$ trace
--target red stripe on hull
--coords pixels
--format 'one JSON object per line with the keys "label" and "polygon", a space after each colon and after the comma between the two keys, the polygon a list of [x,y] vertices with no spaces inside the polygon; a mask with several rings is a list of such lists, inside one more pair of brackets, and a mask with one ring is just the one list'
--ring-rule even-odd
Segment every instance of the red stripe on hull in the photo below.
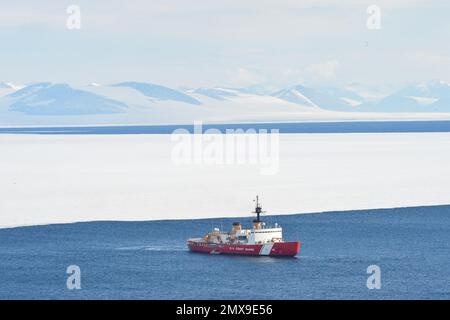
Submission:
{"label": "red stripe on hull", "polygon": [[264,245],[258,245],[220,244],[213,244],[204,242],[190,241],[188,243],[188,248],[192,251],[207,253],[218,254],[229,254],[248,255],[257,256],[261,255],[276,256],[294,256],[299,253],[300,249],[300,242],[279,242],[273,243],[271,250],[265,253],[263,249]]}

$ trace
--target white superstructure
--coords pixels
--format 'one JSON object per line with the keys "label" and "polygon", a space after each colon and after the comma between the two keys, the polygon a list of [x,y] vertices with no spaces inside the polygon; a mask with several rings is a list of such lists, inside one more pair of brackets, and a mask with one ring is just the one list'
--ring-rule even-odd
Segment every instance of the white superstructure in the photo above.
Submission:
{"label": "white superstructure", "polygon": [[226,243],[247,244],[251,245],[256,244],[264,244],[277,242],[281,242],[283,239],[281,226],[276,224],[272,227],[267,227],[265,222],[260,221],[260,213],[263,213],[257,196],[256,203],[256,207],[255,212],[257,216],[255,220],[253,220],[253,229],[242,229],[241,224],[238,222],[233,223],[232,231],[228,232],[224,232],[217,228],[216,228],[210,233],[205,236],[206,241],[214,243]]}

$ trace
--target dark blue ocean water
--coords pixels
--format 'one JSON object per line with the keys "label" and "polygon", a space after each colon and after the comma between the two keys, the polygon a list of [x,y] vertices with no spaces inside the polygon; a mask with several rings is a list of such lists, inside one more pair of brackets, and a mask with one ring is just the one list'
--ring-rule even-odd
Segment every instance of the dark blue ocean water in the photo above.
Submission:
{"label": "dark blue ocean water", "polygon": [[[210,129],[217,129],[224,133],[228,129],[241,129],[245,130],[252,129],[259,130],[264,129],[269,130],[274,129],[278,129],[280,133],[371,133],[394,132],[450,132],[450,121],[353,121],[351,122],[313,122],[291,123],[258,123],[236,124],[220,124],[210,125],[204,124],[202,127],[203,131]],[[170,134],[176,129],[182,128],[194,133],[194,127],[191,123],[190,125],[184,125],[126,126],[96,126],[74,127],[51,127],[29,128],[0,128],[0,134],[5,133],[28,134]]]}
{"label": "dark blue ocean water", "polygon": [[[0,299],[91,299],[294,299],[450,299],[450,206],[425,207],[269,217],[282,224],[286,238],[292,240],[299,238],[302,242],[301,254],[295,258],[250,257],[211,255],[189,252],[185,246],[185,239],[191,236],[200,236],[212,226],[229,225],[236,219],[222,219],[144,222],[97,222],[27,227],[0,230]],[[81,268],[81,290],[69,291],[66,287],[66,267],[76,264]],[[370,290],[366,288],[367,267],[374,264],[381,268],[381,290]],[[250,222],[250,218],[239,220]]]}

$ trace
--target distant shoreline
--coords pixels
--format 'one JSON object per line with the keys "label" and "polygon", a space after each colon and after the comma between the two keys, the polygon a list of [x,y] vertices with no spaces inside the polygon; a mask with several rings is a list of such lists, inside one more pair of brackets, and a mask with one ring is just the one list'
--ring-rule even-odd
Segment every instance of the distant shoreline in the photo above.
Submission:
{"label": "distant shoreline", "polygon": [[[267,130],[278,129],[280,133],[387,133],[406,132],[410,133],[417,132],[450,132],[450,120],[396,120],[394,121],[384,120],[382,121],[344,121],[330,122],[326,121],[316,122],[274,122],[252,123],[216,124],[203,124],[203,131],[210,129],[215,129],[219,130],[223,133],[228,129],[244,129]],[[181,124],[179,125],[103,125],[81,126],[57,126],[53,127],[49,126],[35,127],[0,127],[0,134],[63,134],[67,135],[76,134],[170,134],[177,129],[185,129],[192,133],[194,132],[194,124]]]}
{"label": "distant shoreline", "polygon": [[[233,220],[245,221],[247,218],[250,224],[250,222],[253,217],[254,216],[249,214],[248,216],[238,216],[232,217],[228,216],[220,217],[198,218],[186,219],[188,218],[159,219],[137,220],[93,220],[83,221],[63,222],[23,225],[0,227],[0,233],[3,230],[23,228],[31,228],[51,226],[83,224],[100,223],[143,223],[174,222],[205,221],[235,221]],[[391,207],[364,209],[344,210],[308,212],[302,213],[290,213],[282,214],[278,213],[265,215],[263,218],[271,220],[283,217],[290,217],[310,215],[320,215],[347,214],[351,213],[356,214],[360,213],[365,215],[386,212],[401,211],[405,211],[413,209],[440,208],[450,207],[450,203],[448,204],[425,205],[417,206]]]}

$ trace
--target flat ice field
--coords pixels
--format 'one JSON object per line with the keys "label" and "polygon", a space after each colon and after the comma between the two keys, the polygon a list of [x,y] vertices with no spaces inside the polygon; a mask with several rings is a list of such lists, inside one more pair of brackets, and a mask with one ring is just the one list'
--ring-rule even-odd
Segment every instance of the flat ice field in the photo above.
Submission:
{"label": "flat ice field", "polygon": [[0,227],[99,220],[143,220],[243,216],[249,216],[253,205],[251,201],[257,193],[262,197],[264,208],[271,214],[285,214],[373,208],[450,204],[450,133],[369,133],[365,134],[281,134],[279,142],[279,169],[275,175],[261,175],[261,165],[175,164],[171,157],[174,144],[169,135],[0,135]]}

